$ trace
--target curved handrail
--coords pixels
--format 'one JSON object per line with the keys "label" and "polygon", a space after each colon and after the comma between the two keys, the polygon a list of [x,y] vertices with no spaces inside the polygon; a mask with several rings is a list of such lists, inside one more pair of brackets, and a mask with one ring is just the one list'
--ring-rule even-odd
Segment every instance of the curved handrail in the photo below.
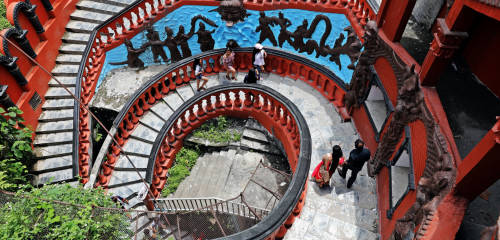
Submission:
{"label": "curved handrail", "polygon": [[[131,96],[117,116],[113,124],[113,129],[117,130],[113,137],[118,141],[102,147],[106,152],[107,162],[96,167],[100,169],[93,169],[96,173],[100,173],[104,169],[106,174],[99,174],[99,181],[96,185],[106,186],[113,168],[121,153],[121,147],[123,147],[128,139],[132,131],[139,122],[139,118],[161,98],[175,89],[179,86],[186,84],[194,78],[193,72],[188,73],[188,68],[196,57],[208,62],[213,62],[212,66],[207,66],[207,73],[217,73],[222,67],[217,59],[223,55],[224,49],[218,49],[205,52],[182,60],[168,66],[165,70],[151,78],[148,82],[144,84]],[[335,106],[341,114],[346,112],[343,101],[346,90],[342,81],[332,72],[327,68],[299,55],[279,49],[269,48],[266,71],[297,79],[301,79],[313,87]],[[237,54],[235,67],[244,71],[251,65],[251,48],[234,49]],[[179,77],[174,79],[174,75]]]}
{"label": "curved handrail", "polygon": [[[286,128],[291,135],[294,131],[289,128],[296,128],[297,135],[295,140],[289,139],[279,139],[283,142],[284,140],[298,142],[298,156],[296,165],[291,167],[294,172],[288,188],[278,204],[261,222],[241,232],[225,237],[225,239],[261,239],[269,236],[279,228],[290,216],[302,196],[308,176],[311,158],[311,139],[309,130],[306,121],[296,106],[288,99],[276,91],[266,86],[240,83],[232,83],[234,84],[221,85],[213,87],[205,91],[198,93],[180,106],[169,118],[160,131],[152,148],[148,164],[146,180],[152,181],[152,174],[155,168],[155,162],[162,146],[166,138],[170,142],[168,134],[178,126],[178,119],[183,120],[187,111],[192,112],[193,105],[200,104],[200,101],[206,100],[217,94],[226,93],[228,97],[230,91],[254,91],[249,94],[258,92],[270,97],[268,101],[276,101],[281,104],[276,107],[276,115],[280,115],[278,110],[280,105],[284,107],[282,116],[275,117],[274,121]],[[265,105],[261,107],[261,101],[256,95],[250,103],[244,103],[250,99],[241,100],[241,106],[236,105],[237,100],[230,104],[232,109],[235,105],[243,111],[251,111],[252,108],[245,108],[246,105],[250,106],[254,106],[256,100],[261,108],[261,111],[265,111]],[[289,159],[293,158],[291,149],[287,153]],[[238,93],[236,99],[239,99],[239,92]],[[213,109],[214,113],[218,109]],[[183,140],[182,139],[174,140],[175,141]],[[210,111],[207,107],[206,111]]]}
{"label": "curved handrail", "polygon": [[[171,64],[165,69],[153,77],[139,88],[129,99],[122,108],[113,122],[113,126],[117,127],[123,120],[128,111],[132,106],[139,96],[167,75],[182,66],[186,66],[188,64],[193,62],[195,58],[203,59],[203,58],[221,55],[225,52],[225,49],[216,49],[201,53],[197,55],[182,59],[183,60]],[[266,47],[266,51],[268,55],[281,57],[296,61],[314,69],[335,82],[342,90],[347,91],[346,84],[334,73],[326,67],[298,54],[277,48],[271,47]],[[251,53],[253,49],[249,47],[245,48],[239,48],[232,50],[236,53]]]}
{"label": "curved handrail", "polygon": [[[155,0],[137,0],[119,13],[98,26],[93,30],[89,41],[84,51],[83,58],[78,71],[75,94],[86,106],[93,95],[96,83],[101,71],[106,51],[121,44],[125,38],[129,38],[141,31],[145,24],[156,21],[160,17],[177,8],[184,5],[197,5],[218,6],[218,1],[192,0],[165,0],[164,2]],[[346,14],[359,37],[363,35],[363,28],[369,20],[374,18],[375,14],[366,0],[338,0],[306,1],[292,0],[288,1],[272,0],[245,0],[244,4],[246,8],[254,10],[263,10],[292,8],[325,12],[333,12]],[[80,106],[79,102],[75,100],[73,120],[74,137],[73,142],[73,174],[77,175],[79,170],[82,178],[81,182],[85,184],[88,180],[88,166],[91,159],[88,153],[91,141],[88,112]],[[343,84],[339,84],[335,87],[344,88]],[[340,115],[348,117],[348,113]],[[335,101],[342,101],[342,98]]]}
{"label": "curved handrail", "polygon": [[[79,68],[77,73],[75,90],[74,94],[77,99],[81,99],[81,87],[83,75],[87,64],[89,60],[89,55],[91,52],[92,47],[96,41],[97,33],[123,15],[131,10],[145,0],[137,0],[110,18],[100,24],[94,28],[91,34],[87,44],[85,48]],[[74,103],[73,114],[73,152],[72,156],[73,164],[73,176],[79,176],[79,170],[80,166],[79,157],[79,146],[80,124],[79,120],[80,116],[80,102],[75,99]]]}

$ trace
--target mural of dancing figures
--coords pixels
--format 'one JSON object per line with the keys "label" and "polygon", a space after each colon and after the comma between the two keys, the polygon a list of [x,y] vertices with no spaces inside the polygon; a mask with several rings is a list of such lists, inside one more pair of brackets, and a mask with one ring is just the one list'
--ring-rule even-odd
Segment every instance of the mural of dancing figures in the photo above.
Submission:
{"label": "mural of dancing figures", "polygon": [[[262,11],[245,10],[244,14],[235,14],[242,9],[241,0],[223,0],[218,7],[208,6],[183,6],[169,13],[161,19],[155,20],[151,26],[147,26],[144,32],[133,37],[130,41],[107,52],[102,77],[107,72],[121,64],[138,67],[162,63],[172,63],[199,53],[220,48],[252,47],[257,42],[265,46],[274,46],[308,58],[328,67],[343,80],[348,84],[351,79],[362,45],[349,23],[343,14],[327,13],[320,13],[296,9],[289,9]],[[122,61],[125,50],[128,54],[127,61]],[[222,10],[230,5],[235,8],[230,11]],[[233,21],[233,25],[229,27],[223,21]],[[136,49],[132,46],[142,46]]]}

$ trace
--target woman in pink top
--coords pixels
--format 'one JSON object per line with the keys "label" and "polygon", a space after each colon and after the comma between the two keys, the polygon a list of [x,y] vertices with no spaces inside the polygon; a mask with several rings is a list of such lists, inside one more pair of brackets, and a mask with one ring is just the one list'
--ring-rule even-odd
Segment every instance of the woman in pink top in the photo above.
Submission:
{"label": "woman in pink top", "polygon": [[[226,76],[226,77],[229,81],[230,79],[235,80],[235,77],[236,71],[233,65],[234,65],[234,59],[235,55],[231,48],[227,48],[226,52],[225,53],[222,57],[222,60],[223,64],[227,71]],[[232,78],[229,77],[229,73],[233,74],[232,75]]]}

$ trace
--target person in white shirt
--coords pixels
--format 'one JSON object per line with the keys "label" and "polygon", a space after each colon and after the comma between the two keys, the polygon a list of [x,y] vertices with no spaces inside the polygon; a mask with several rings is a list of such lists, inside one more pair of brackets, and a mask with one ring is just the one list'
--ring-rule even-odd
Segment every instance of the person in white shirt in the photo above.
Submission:
{"label": "person in white shirt", "polygon": [[267,56],[267,54],[260,43],[256,43],[258,44],[255,44],[252,57],[252,62],[257,76],[257,80],[260,80],[261,74],[263,71],[265,63],[265,60],[264,60]]}
{"label": "person in white shirt", "polygon": [[[195,70],[195,75],[197,82],[197,91],[203,90],[206,89],[205,85],[207,84],[208,80],[208,78],[204,77],[203,74],[203,68],[201,64],[201,62],[199,58],[195,58],[194,61],[193,67]],[[200,80],[203,80],[203,82],[201,86],[200,85]]]}

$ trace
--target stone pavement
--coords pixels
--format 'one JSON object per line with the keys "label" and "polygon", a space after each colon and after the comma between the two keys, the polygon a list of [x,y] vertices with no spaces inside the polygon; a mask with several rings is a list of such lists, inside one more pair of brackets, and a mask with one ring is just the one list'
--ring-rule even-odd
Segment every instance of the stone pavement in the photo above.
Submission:
{"label": "stone pavement", "polygon": [[[346,180],[342,179],[336,172],[332,178],[330,188],[320,189],[314,182],[309,181],[305,204],[301,213],[285,236],[285,240],[305,239],[309,240],[322,239],[378,239],[378,219],[376,189],[375,179],[368,178],[365,165],[351,189],[346,189]],[[261,84],[271,87],[290,99],[299,109],[307,122],[312,138],[312,156],[309,172],[313,171],[315,166],[321,161],[321,156],[331,151],[331,147],[336,144],[340,145],[346,157],[352,149],[355,140],[359,137],[352,123],[343,123],[332,105],[318,92],[310,86],[302,81],[285,78],[273,74],[265,75]]]}

